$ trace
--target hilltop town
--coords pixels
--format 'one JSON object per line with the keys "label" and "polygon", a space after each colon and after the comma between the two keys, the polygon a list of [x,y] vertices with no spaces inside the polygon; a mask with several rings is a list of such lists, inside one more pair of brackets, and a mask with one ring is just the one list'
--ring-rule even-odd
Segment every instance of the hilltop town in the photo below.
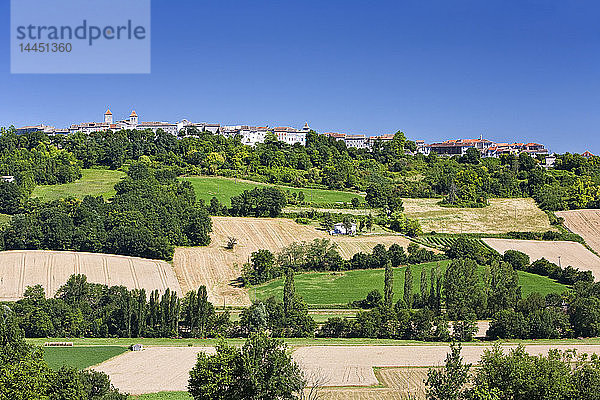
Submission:
{"label": "hilltop town", "polygon": [[[91,122],[75,123],[66,128],[57,128],[43,124],[18,128],[16,133],[25,133],[35,131],[42,131],[50,135],[54,135],[81,132],[88,134],[111,130],[151,130],[156,133],[159,129],[175,136],[184,136],[192,129],[202,132],[206,131],[228,137],[234,137],[239,136],[242,143],[251,146],[264,142],[268,133],[274,134],[279,141],[292,145],[297,144],[306,145],[306,134],[312,130],[307,122],[301,129],[282,126],[277,127],[240,125],[222,125],[218,123],[192,122],[185,119],[177,122],[140,121],[137,113],[134,109],[127,119],[114,121],[112,111],[107,108],[102,122]],[[464,155],[470,147],[480,151],[482,157],[499,157],[503,154],[519,154],[524,152],[533,155],[548,156],[550,151],[542,144],[536,143],[497,143],[481,137],[474,139],[451,139],[436,143],[426,144],[424,140],[415,140],[416,147],[415,152],[427,155],[433,152],[439,155]],[[322,134],[344,142],[348,148],[364,149],[369,150],[378,142],[383,143],[393,140],[394,133],[386,133],[379,135],[352,134],[332,132],[326,132]]]}

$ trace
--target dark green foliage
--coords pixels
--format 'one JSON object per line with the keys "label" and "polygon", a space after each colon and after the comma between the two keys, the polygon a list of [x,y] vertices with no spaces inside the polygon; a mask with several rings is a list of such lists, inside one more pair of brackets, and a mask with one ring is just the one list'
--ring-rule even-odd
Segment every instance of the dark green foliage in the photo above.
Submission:
{"label": "dark green foliage", "polygon": [[217,352],[213,355],[207,355],[203,352],[199,353],[198,361],[190,373],[188,389],[195,400],[244,400],[295,399],[304,386],[304,380],[301,370],[288,353],[284,343],[275,339],[270,338],[263,334],[258,334],[250,336],[241,349],[230,346],[223,342],[217,346]]}
{"label": "dark green foliage", "polygon": [[254,285],[262,283],[274,278],[280,275],[280,271],[276,268],[274,255],[269,250],[261,249],[251,254],[251,262],[245,264],[242,273],[242,279],[246,285]]}
{"label": "dark green foliage", "polygon": [[383,302],[385,309],[390,310],[392,309],[393,293],[393,272],[392,265],[391,261],[388,261],[385,266],[384,285],[384,300]]}
{"label": "dark green foliage", "polygon": [[285,194],[283,191],[275,187],[258,187],[249,191],[245,191],[241,194],[231,198],[231,205],[230,214],[234,216],[274,217],[279,216],[283,208],[287,202]]}
{"label": "dark green foliage", "polygon": [[3,305],[0,314],[0,398],[20,400],[38,399],[125,400],[127,396],[118,392],[111,384],[106,374],[92,371],[81,372],[71,367],[63,367],[55,372],[44,362],[42,349],[27,345],[17,323],[17,319],[10,308]]}
{"label": "dark green foliage", "polygon": [[461,259],[457,260],[453,260],[446,269],[444,280],[444,291],[446,299],[446,305],[448,316],[450,320],[461,320],[469,318],[474,314],[478,316],[483,315],[485,310],[485,296],[481,287],[479,279],[477,275],[477,265],[473,260],[467,259]]}
{"label": "dark green foliage", "polygon": [[467,384],[469,380],[469,372],[471,368],[471,364],[463,364],[461,354],[462,345],[453,343],[446,358],[444,369],[440,370],[436,369],[430,369],[428,373],[428,377],[426,381],[426,394],[428,400],[459,400],[466,399],[465,393]]}
{"label": "dark green foliage", "polygon": [[527,270],[530,263],[530,259],[528,255],[519,251],[513,250],[506,250],[503,256],[503,260],[508,263],[512,265],[515,270]]}
{"label": "dark green foliage", "polygon": [[591,357],[571,351],[550,350],[548,355],[534,356],[528,354],[521,345],[505,354],[500,346],[485,351],[479,367],[470,372],[471,366],[462,362],[460,345],[452,344],[443,369],[430,369],[426,383],[427,400],[444,400],[448,399],[465,400],[498,400],[502,399],[523,400],[596,400],[600,398],[597,390],[600,386],[600,360],[595,354]]}
{"label": "dark green foliage", "polygon": [[142,163],[130,165],[129,176],[115,186],[117,193],[109,204],[100,197],[96,198],[86,196],[81,202],[71,199],[42,203],[32,202],[27,205],[25,214],[15,216],[8,227],[2,232],[6,249],[42,249],[87,251],[129,255],[157,259],[171,259],[176,245],[207,245],[210,241],[209,233],[212,229],[212,223],[206,210],[195,203],[195,196],[189,183],[181,183],[172,177],[159,180],[156,176],[167,175],[149,169]]}

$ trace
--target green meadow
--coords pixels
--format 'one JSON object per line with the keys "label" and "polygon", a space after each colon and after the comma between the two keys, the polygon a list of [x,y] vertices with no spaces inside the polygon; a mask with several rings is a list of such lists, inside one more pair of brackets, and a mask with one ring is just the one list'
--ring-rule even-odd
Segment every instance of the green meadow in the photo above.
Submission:
{"label": "green meadow", "polygon": [[125,176],[124,172],[115,170],[95,169],[83,169],[81,178],[75,182],[63,184],[51,185],[37,185],[31,196],[39,198],[43,201],[49,201],[63,198],[74,197],[80,199],[87,195],[96,196],[102,196],[107,199],[115,195],[114,185],[120,181]]}
{"label": "green meadow", "polygon": [[105,346],[83,347],[76,346],[72,347],[44,347],[44,359],[52,369],[57,369],[63,366],[70,366],[79,369],[83,369],[95,365],[128,351],[127,347],[119,346]]}
{"label": "green meadow", "polygon": [[230,206],[230,198],[239,194],[246,190],[251,190],[256,187],[269,186],[277,187],[285,191],[289,191],[293,193],[303,192],[305,196],[305,201],[316,204],[325,204],[351,202],[352,198],[357,197],[364,203],[364,195],[357,193],[322,189],[298,188],[279,185],[273,185],[231,178],[204,176],[192,176],[179,178],[191,183],[195,190],[197,198],[208,202],[212,197],[216,197],[221,202]]}
{"label": "green meadow", "polygon": [[[352,301],[364,299],[370,291],[376,289],[383,293],[384,269],[369,269],[367,270],[355,270],[339,272],[312,272],[297,274],[295,278],[296,291],[307,303],[311,307],[328,307],[336,305],[345,305]],[[518,271],[519,283],[522,287],[522,295],[526,296],[533,292],[538,292],[544,295],[551,293],[562,293],[567,287],[548,278],[524,272]],[[280,299],[283,289],[283,279],[278,279],[249,289],[251,299],[264,299],[274,296]],[[411,266],[413,281],[413,293],[419,293],[421,270],[426,269],[429,277],[431,269],[435,267],[437,263],[433,262]],[[406,267],[394,268],[394,301],[398,300],[402,294]],[[449,261],[439,261],[440,269],[444,271]],[[484,267],[480,267],[480,273],[484,273]]]}

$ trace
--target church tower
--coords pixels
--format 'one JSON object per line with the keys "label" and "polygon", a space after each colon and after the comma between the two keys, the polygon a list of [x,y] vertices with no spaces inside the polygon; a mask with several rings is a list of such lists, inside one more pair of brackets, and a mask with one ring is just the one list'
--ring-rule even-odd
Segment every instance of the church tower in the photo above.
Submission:
{"label": "church tower", "polygon": [[129,123],[132,125],[138,125],[138,117],[135,111],[132,111],[129,118]]}
{"label": "church tower", "polygon": [[109,110],[111,109],[107,109],[107,110],[104,115],[104,121],[105,123],[112,124],[113,122],[113,116],[111,111]]}

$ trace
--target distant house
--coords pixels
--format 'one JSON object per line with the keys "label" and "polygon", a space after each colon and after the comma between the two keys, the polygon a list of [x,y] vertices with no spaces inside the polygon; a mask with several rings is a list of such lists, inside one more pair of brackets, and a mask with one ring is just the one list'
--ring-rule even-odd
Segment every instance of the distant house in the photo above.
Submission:
{"label": "distant house", "polygon": [[345,227],[344,223],[340,222],[333,225],[333,229],[328,232],[332,235],[352,235],[356,234],[357,228],[355,223],[351,223],[350,226],[350,232],[347,232],[346,225]]}
{"label": "distant house", "polygon": [[6,182],[14,182],[15,180],[14,176],[0,176],[0,180]]}
{"label": "distant house", "polygon": [[143,345],[141,344],[133,344],[135,345],[131,345],[130,348],[131,351],[142,351],[143,349]]}

